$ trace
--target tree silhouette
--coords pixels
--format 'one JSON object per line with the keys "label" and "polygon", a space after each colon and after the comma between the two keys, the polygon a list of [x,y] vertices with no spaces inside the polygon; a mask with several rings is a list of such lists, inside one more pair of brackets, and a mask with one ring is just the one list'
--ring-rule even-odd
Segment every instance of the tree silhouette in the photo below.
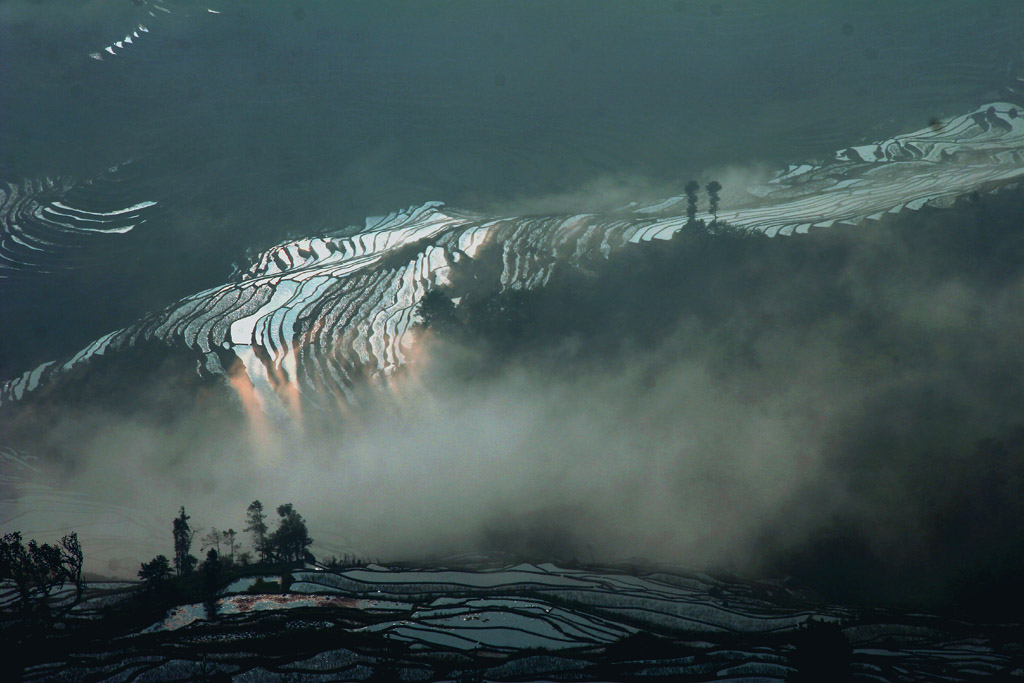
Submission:
{"label": "tree silhouette", "polygon": [[268,527],[266,523],[267,516],[264,511],[263,505],[259,500],[255,500],[247,507],[246,518],[246,525],[242,531],[251,533],[253,537],[253,547],[258,554],[261,562],[269,559],[270,549],[268,542]]}
{"label": "tree silhouette", "polygon": [[34,598],[43,604],[55,586],[71,581],[76,585],[76,599],[80,597],[84,587],[81,577],[83,554],[76,533],[64,536],[58,545],[40,544],[33,539],[24,545],[21,532],[11,532],[0,538],[0,578],[12,581],[18,591],[22,607],[27,610]]}
{"label": "tree silhouette", "polygon": [[157,556],[148,563],[142,563],[138,575],[148,586],[153,587],[160,585],[171,577],[171,573],[170,560],[163,554]]}
{"label": "tree silhouette", "polygon": [[277,512],[280,518],[278,527],[270,537],[270,541],[279,558],[284,561],[302,561],[306,554],[306,550],[313,542],[309,536],[305,521],[290,502],[277,507]]}
{"label": "tree silhouette", "polygon": [[32,580],[40,594],[41,598],[45,599],[56,585],[63,583],[64,577],[62,570],[62,556],[59,548],[48,544],[39,544],[34,540],[29,540],[28,551],[30,559],[29,570]]}
{"label": "tree silhouette", "polygon": [[219,586],[221,569],[221,563],[218,552],[214,548],[210,548],[201,566],[203,581],[204,608],[208,619],[215,619],[218,611],[217,598],[217,591]]}
{"label": "tree silhouette", "polygon": [[223,542],[226,544],[229,555],[230,561],[233,564],[235,560],[236,553],[238,549],[238,544],[236,539],[237,533],[234,529],[230,528],[228,530],[221,532]]}
{"label": "tree silhouette", "polygon": [[27,608],[30,602],[33,573],[31,568],[32,560],[22,541],[21,532],[13,532],[5,535],[0,540],[0,579],[7,579],[13,581],[18,590],[23,608]]}
{"label": "tree silhouette", "polygon": [[221,552],[221,542],[224,540],[223,533],[215,527],[211,527],[209,532],[206,533],[202,538],[202,549],[213,548],[219,553]]}
{"label": "tree silhouette", "polygon": [[423,296],[416,308],[416,313],[420,320],[421,326],[426,329],[432,328],[442,331],[452,328],[456,324],[455,307],[453,301],[442,291],[438,289],[432,289]]}
{"label": "tree silhouette", "polygon": [[183,505],[180,509],[178,517],[173,520],[172,531],[174,542],[174,565],[177,576],[183,576],[189,574],[198,562],[197,558],[190,554],[191,545],[196,531],[192,530],[187,520],[191,518],[186,513]]}
{"label": "tree silhouette", "polygon": [[82,571],[84,559],[84,554],[76,532],[64,536],[60,541],[63,571],[67,580],[73,582],[76,588],[76,601],[80,599],[84,589],[84,582],[82,576]]}
{"label": "tree silhouette", "polygon": [[709,210],[712,215],[712,221],[716,223],[720,198],[719,194],[722,188],[721,184],[716,180],[712,180],[707,184],[705,188],[708,194],[709,200]]}
{"label": "tree silhouette", "polygon": [[687,199],[687,209],[688,225],[693,225],[696,221],[698,194],[701,185],[694,180],[690,180],[687,184],[684,189]]}

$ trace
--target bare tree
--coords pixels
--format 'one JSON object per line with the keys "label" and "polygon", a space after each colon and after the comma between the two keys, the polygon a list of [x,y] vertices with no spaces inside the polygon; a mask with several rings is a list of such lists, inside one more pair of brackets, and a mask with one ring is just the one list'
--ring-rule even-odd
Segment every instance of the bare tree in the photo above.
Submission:
{"label": "bare tree", "polygon": [[215,527],[211,527],[210,531],[201,538],[202,545],[202,549],[212,548],[216,550],[219,556],[221,552],[221,543],[223,540],[223,533]]}
{"label": "bare tree", "polygon": [[221,532],[222,538],[228,550],[230,561],[233,564],[235,560],[236,553],[238,549],[237,537],[237,533],[234,529],[230,528],[228,530]]}
{"label": "bare tree", "polygon": [[266,561],[269,557],[271,550],[268,543],[268,527],[266,523],[267,516],[264,511],[262,503],[258,500],[255,500],[247,507],[245,532],[251,533],[253,538],[253,545],[255,550],[259,555],[261,561]]}

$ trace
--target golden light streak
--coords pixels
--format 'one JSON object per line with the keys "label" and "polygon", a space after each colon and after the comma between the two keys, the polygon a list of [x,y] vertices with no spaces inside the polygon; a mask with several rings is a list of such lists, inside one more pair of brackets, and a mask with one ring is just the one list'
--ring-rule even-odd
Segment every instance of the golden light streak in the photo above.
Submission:
{"label": "golden light streak", "polygon": [[[280,458],[276,435],[272,428],[257,391],[249,377],[244,361],[237,356],[228,371],[228,383],[236,393],[247,416],[250,430],[250,439],[253,443],[258,457],[258,464],[265,466],[276,464]],[[250,362],[259,362],[254,357]]]}

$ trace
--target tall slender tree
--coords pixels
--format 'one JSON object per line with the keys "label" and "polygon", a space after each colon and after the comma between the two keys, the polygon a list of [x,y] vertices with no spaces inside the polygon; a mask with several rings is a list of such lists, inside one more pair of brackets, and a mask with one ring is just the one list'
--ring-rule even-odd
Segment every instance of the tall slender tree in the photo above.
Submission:
{"label": "tall slender tree", "polygon": [[259,500],[255,500],[247,507],[246,518],[246,525],[243,530],[252,534],[253,544],[254,549],[259,555],[261,561],[265,561],[269,558],[270,550],[268,543],[268,527],[266,523],[267,516],[264,510],[263,505]]}
{"label": "tall slender tree", "polygon": [[238,548],[237,537],[237,533],[232,527],[227,530],[221,532],[222,538],[227,548],[231,564],[235,563],[235,558]]}
{"label": "tall slender tree", "polygon": [[210,548],[201,566],[203,582],[204,608],[208,619],[215,619],[218,613],[217,592],[219,586],[221,570],[221,561],[217,552],[214,548]]}
{"label": "tall slender tree", "polygon": [[717,223],[717,216],[720,198],[719,194],[723,186],[716,180],[712,180],[707,184],[705,188],[708,194],[709,200],[709,210],[712,215],[712,221]]}
{"label": "tall slender tree", "polygon": [[690,180],[687,184],[684,189],[687,199],[687,209],[688,225],[693,225],[696,221],[698,194],[700,187],[699,183],[694,180]]}
{"label": "tall slender tree", "polygon": [[196,531],[191,528],[188,522],[190,518],[182,505],[178,516],[173,520],[172,531],[174,542],[174,565],[177,576],[182,576],[191,572],[198,562],[197,558],[190,553],[192,542]]}

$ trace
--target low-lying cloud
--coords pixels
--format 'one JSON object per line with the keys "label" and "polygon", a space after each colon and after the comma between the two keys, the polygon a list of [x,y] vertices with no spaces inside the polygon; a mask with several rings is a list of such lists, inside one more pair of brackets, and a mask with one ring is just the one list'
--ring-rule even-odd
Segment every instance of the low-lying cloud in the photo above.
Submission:
{"label": "low-lying cloud", "polygon": [[[1021,423],[1024,279],[1011,258],[1013,238],[1011,198],[964,230],[973,209],[900,219],[904,224],[758,242],[665,264],[671,271],[704,265],[691,282],[682,276],[647,309],[666,319],[656,344],[624,344],[615,354],[566,354],[599,341],[578,336],[491,364],[485,346],[423,332],[420,360],[395,376],[392,389],[347,415],[327,418],[308,407],[306,428],[282,427],[261,435],[224,385],[205,386],[183,398],[174,373],[160,373],[144,390],[175,410],[120,410],[77,406],[60,412],[34,444],[50,457],[46,475],[3,510],[4,529],[80,530],[93,571],[133,573],[140,561],[171,549],[170,520],[183,504],[197,526],[242,529],[245,506],[258,497],[270,509],[289,501],[308,519],[317,555],[350,553],[390,561],[473,552],[604,562],[631,558],[756,575],[777,573],[829,588],[836,572],[849,571],[847,596],[878,598],[885,583],[935,599],[962,571],[979,572],[1014,549],[1019,526],[1007,512],[1020,508],[1013,485],[1024,472],[1012,454],[992,460],[993,446],[977,451],[983,437],[1003,438]],[[641,286],[635,273],[604,274],[608,291]]]}

